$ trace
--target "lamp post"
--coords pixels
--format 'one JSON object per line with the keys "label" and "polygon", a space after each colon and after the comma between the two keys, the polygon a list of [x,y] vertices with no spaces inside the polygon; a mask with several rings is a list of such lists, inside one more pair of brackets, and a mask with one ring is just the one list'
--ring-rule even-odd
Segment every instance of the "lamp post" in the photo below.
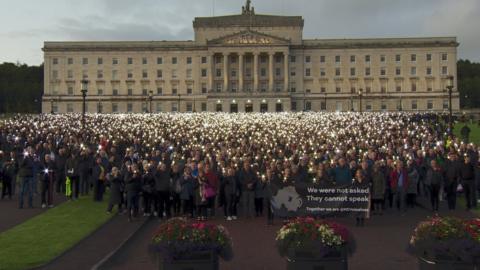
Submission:
{"label": "lamp post", "polygon": [[402,97],[401,95],[399,100],[400,102],[398,108],[399,111],[402,111],[403,110],[403,106]]}
{"label": "lamp post", "polygon": [[85,129],[85,122],[86,104],[86,98],[88,90],[88,85],[89,81],[84,79],[84,80],[81,81],[81,90],[83,102],[82,105],[82,129]]}
{"label": "lamp post", "polygon": [[149,113],[152,113],[152,106],[153,96],[153,92],[151,89],[149,92]]}
{"label": "lamp post", "polygon": [[195,97],[196,96],[193,96],[193,113],[196,113],[196,105],[195,102],[196,104]]}
{"label": "lamp post", "polygon": [[182,95],[178,94],[178,106],[177,111],[180,112],[180,100],[181,96]]}
{"label": "lamp post", "polygon": [[454,82],[454,76],[448,76],[447,81],[447,86],[449,97],[449,128],[451,134],[453,131],[453,125],[452,106],[452,93]]}
{"label": "lamp post", "polygon": [[327,104],[327,94],[325,91],[324,96],[324,101],[325,107],[325,111],[327,111],[327,107],[328,109]]}
{"label": "lamp post", "polygon": [[359,107],[360,105],[359,110],[359,112],[362,113],[362,99],[363,91],[361,87],[359,90]]}
{"label": "lamp post", "polygon": [[306,109],[306,93],[304,89],[303,93],[304,99],[303,98],[304,103],[303,101],[303,108],[304,106],[303,110],[305,113]]}
{"label": "lamp post", "polygon": [[54,114],[54,110],[53,107],[54,103],[54,99],[52,97],[50,100],[51,104],[50,102],[51,108],[51,114]]}

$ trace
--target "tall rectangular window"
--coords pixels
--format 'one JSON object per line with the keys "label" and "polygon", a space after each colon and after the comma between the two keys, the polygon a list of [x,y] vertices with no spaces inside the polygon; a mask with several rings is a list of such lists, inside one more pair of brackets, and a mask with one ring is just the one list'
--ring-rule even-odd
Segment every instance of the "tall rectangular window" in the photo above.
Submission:
{"label": "tall rectangular window", "polygon": [[370,55],[365,55],[365,61],[366,63],[370,63],[371,59]]}
{"label": "tall rectangular window", "polygon": [[142,64],[145,65],[149,62],[148,61],[146,57],[143,57],[142,60]]}
{"label": "tall rectangular window", "polygon": [[83,58],[82,61],[83,66],[84,65],[88,65],[88,58]]}
{"label": "tall rectangular window", "polygon": [[416,54],[411,54],[411,62],[416,62]]}
{"label": "tall rectangular window", "polygon": [[355,55],[351,55],[350,57],[350,61],[351,63],[355,63],[356,62],[356,58]]}
{"label": "tall rectangular window", "polygon": [[97,60],[97,64],[99,65],[103,65],[103,58],[99,57]]}
{"label": "tall rectangular window", "polygon": [[161,57],[157,57],[157,64],[159,65],[163,64],[163,58]]}
{"label": "tall rectangular window", "polygon": [[401,55],[399,54],[398,53],[395,57],[396,62],[400,62],[401,60]]}
{"label": "tall rectangular window", "polygon": [[416,68],[417,67],[411,67],[411,76],[416,76],[417,75]]}
{"label": "tall rectangular window", "polygon": [[325,57],[326,56],[322,55],[320,57],[320,63],[325,63]]}
{"label": "tall rectangular window", "polygon": [[162,70],[157,70],[157,78],[162,78],[163,77],[163,73]]}
{"label": "tall rectangular window", "polygon": [[442,58],[441,56],[442,60],[443,61],[447,61],[448,60],[448,56],[447,53],[442,53]]}
{"label": "tall rectangular window", "polygon": [[341,76],[341,69],[340,68],[336,68],[335,71],[335,76]]}
{"label": "tall rectangular window", "polygon": [[134,64],[133,63],[133,58],[129,57],[127,60],[127,64],[130,65]]}
{"label": "tall rectangular window", "polygon": [[368,66],[365,70],[365,76],[371,76],[371,68],[369,67]]}
{"label": "tall rectangular window", "polygon": [[427,55],[426,53],[426,61],[431,61],[432,59],[432,54],[428,53]]}
{"label": "tall rectangular window", "polygon": [[118,65],[119,63],[119,62],[118,58],[113,58],[112,61],[112,65]]}
{"label": "tall rectangular window", "polygon": [[306,68],[305,72],[305,76],[308,77],[312,76],[311,75],[311,69],[310,68]]}
{"label": "tall rectangular window", "polygon": [[335,58],[335,63],[340,63],[341,59],[341,56],[340,55],[336,55]]}
{"label": "tall rectangular window", "polygon": [[187,57],[186,60],[187,65],[188,64],[192,64],[192,57]]}
{"label": "tall rectangular window", "polygon": [[310,63],[311,62],[311,58],[308,54],[306,57],[305,55],[305,61],[306,63]]}
{"label": "tall rectangular window", "polygon": [[353,76],[351,77],[356,76],[356,69],[354,68],[350,68],[350,76]]}
{"label": "tall rectangular window", "polygon": [[448,73],[448,67],[446,66],[442,66],[442,70],[440,71],[442,71],[442,75],[447,75]]}
{"label": "tall rectangular window", "polygon": [[67,64],[70,65],[72,65],[74,62],[73,58],[68,58],[67,60]]}
{"label": "tall rectangular window", "polygon": [[177,64],[177,57],[172,57],[172,64]]}

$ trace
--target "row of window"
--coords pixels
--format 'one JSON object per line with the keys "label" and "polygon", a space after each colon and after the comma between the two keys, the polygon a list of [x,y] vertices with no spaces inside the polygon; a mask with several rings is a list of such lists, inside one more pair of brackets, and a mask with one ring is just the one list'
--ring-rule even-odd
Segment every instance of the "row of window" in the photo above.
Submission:
{"label": "row of window", "polygon": [[[323,55],[319,55],[319,62],[322,63],[326,63],[327,61],[327,56]],[[337,63],[341,63],[342,61],[342,56],[340,55],[335,55],[334,58],[334,62]],[[364,61],[365,63],[369,63],[373,60],[372,59],[371,55],[364,55]],[[356,55],[350,55],[350,63],[356,63],[358,58]],[[388,60],[387,59],[386,55],[380,55],[379,58],[379,62],[384,63]],[[432,61],[432,53],[428,53],[424,55],[427,62]],[[305,59],[305,63],[312,63],[312,56],[306,54]],[[448,61],[448,54],[446,53],[441,53],[441,57],[440,55],[442,61]],[[401,62],[402,60],[402,55],[400,54],[396,54],[394,58],[395,58],[395,62]],[[417,60],[417,54],[410,54],[410,61],[412,62],[416,62]],[[290,58],[290,62],[296,62],[296,56],[291,56]]]}
{"label": "row of window", "polygon": [[[381,67],[379,71],[379,76],[386,76],[387,72],[387,67]],[[358,76],[357,68],[352,67],[349,74],[351,77]],[[363,74],[368,77],[373,75],[370,67],[366,67]],[[440,71],[442,75],[448,75],[448,66],[442,66]],[[402,67],[395,67],[395,76],[402,76]],[[417,67],[410,67],[410,76],[417,76]],[[425,70],[425,76],[432,76],[432,67],[427,67]],[[305,77],[311,77],[312,75],[311,68],[305,68]],[[341,68],[335,68],[335,76],[338,77],[342,76]],[[320,77],[326,77],[326,72],[325,68],[320,68]],[[290,76],[296,76],[296,70],[292,68]]]}
{"label": "row of window", "polygon": [[[394,108],[389,108],[386,102],[381,103],[378,109],[385,111],[393,109],[400,110],[419,110],[418,101],[416,100],[411,100],[409,103],[398,100]],[[299,108],[296,101],[291,101],[291,111],[305,110],[310,111],[312,110],[312,101],[305,101],[304,108]],[[362,110],[371,111],[375,109],[371,101],[366,101],[363,106]],[[345,111],[343,102],[339,101],[335,103],[335,111]],[[434,100],[426,100],[426,110],[434,110]],[[442,100],[442,109],[446,111],[449,107],[449,100]],[[327,110],[326,102],[321,100],[320,105],[320,110],[324,111]],[[355,103],[350,105],[356,112],[358,109],[358,105],[355,101]]]}
{"label": "row of window", "polygon": [[[418,76],[417,67],[410,67],[410,76]],[[164,71],[160,69],[156,71],[156,78],[163,79],[164,77]],[[245,78],[252,78],[252,70],[249,68],[245,68]],[[112,70],[111,79],[115,80],[119,79],[118,70]],[[205,79],[208,75],[208,69],[200,69],[200,76]],[[386,76],[387,72],[387,67],[381,67],[379,71],[379,76]],[[349,74],[351,77],[358,76],[357,68],[352,67]],[[260,77],[266,77],[268,73],[267,68],[260,68]],[[373,75],[370,67],[366,67],[363,74],[368,77]],[[448,66],[442,66],[440,72],[441,75],[448,75]],[[215,77],[223,77],[223,69],[215,69]],[[230,77],[235,78],[239,75],[236,69],[230,69]],[[395,76],[402,76],[402,67],[395,67]],[[282,76],[282,68],[276,68],[274,75],[278,78]],[[305,77],[312,77],[312,68],[305,68]],[[97,79],[104,79],[104,70],[97,70]],[[58,70],[52,70],[52,79],[56,80],[59,79]],[[325,68],[320,68],[319,77],[326,77],[327,72]],[[178,79],[178,74],[177,70],[171,70],[171,79]],[[192,69],[186,69],[186,79],[192,79]],[[432,76],[432,67],[427,67],[424,74],[427,76]],[[67,79],[73,79],[74,75],[73,70],[67,70]],[[133,79],[134,75],[133,70],[127,70],[127,79]],[[149,78],[149,74],[148,70],[142,70],[142,78],[145,79]],[[335,68],[335,76],[338,77],[342,76],[341,68]],[[82,73],[82,78],[87,79],[88,77],[88,71],[84,70]],[[290,71],[290,76],[296,76],[296,69],[292,68]]]}
{"label": "row of window", "polygon": [[[393,109],[400,110],[418,110],[419,108],[417,100],[412,100],[409,102],[398,100],[394,108],[388,108],[388,104],[384,102],[381,103],[378,109],[383,110]],[[143,101],[142,106],[142,112],[149,112],[150,110],[158,112],[164,112],[164,107],[162,102],[155,102],[155,107],[149,108],[149,103]],[[199,111],[203,112],[207,111],[207,103],[205,102],[200,103],[200,107],[198,108],[191,102],[186,102],[185,107],[187,112]],[[303,108],[300,109],[296,101],[291,101],[291,111],[305,110],[309,111],[312,110],[312,101],[307,101],[303,104]],[[365,101],[363,110],[370,111],[375,109],[371,101]],[[170,102],[170,112],[178,112],[179,102]],[[426,100],[426,110],[434,110],[434,100]],[[104,113],[104,104],[100,102],[96,104],[96,109],[97,113]],[[116,113],[120,112],[119,105],[118,103],[111,103],[112,113]],[[335,109],[338,111],[344,111],[343,102],[339,101],[335,103]],[[66,103],[66,109],[67,113],[74,113],[74,107],[72,103]],[[131,113],[134,111],[133,103],[126,103],[126,112]],[[230,112],[234,113],[238,112],[238,104],[232,103],[230,106]],[[442,100],[442,109],[446,111],[449,107],[449,100]],[[218,112],[223,112],[223,103],[217,103],[214,109]],[[260,106],[260,111],[264,112],[268,111],[268,104],[263,102]],[[277,103],[275,107],[275,112],[283,112],[283,104]],[[253,111],[253,104],[245,104],[245,111],[249,112]],[[320,110],[327,110],[327,105],[325,101],[320,101]],[[52,104],[52,111],[58,112],[58,104]],[[350,104],[354,110],[358,110],[358,103]],[[86,109],[88,112],[88,105]]]}
{"label": "row of window", "polygon": [[[364,55],[363,59],[365,63],[369,63],[373,60],[371,55]],[[323,55],[319,55],[319,63],[327,63],[327,56]],[[81,65],[89,65],[89,58],[84,56],[81,60]],[[350,63],[356,63],[358,57],[354,54],[349,56]],[[342,55],[334,55],[334,63],[341,63]],[[115,57],[111,59],[112,65],[120,65],[120,59]],[[174,56],[170,58],[170,64],[178,64],[178,57]],[[164,63],[164,57],[156,57],[156,64],[160,65]],[[284,57],[278,54],[275,58],[276,63],[282,63]],[[265,63],[269,60],[267,56],[261,55],[259,58],[261,63]],[[378,60],[382,63],[385,63],[387,59],[387,55],[380,55]],[[448,61],[448,53],[441,53],[441,61]],[[396,62],[402,62],[402,54],[396,54],[394,58]],[[417,54],[410,54],[410,62],[417,62]],[[98,65],[104,65],[104,57],[98,57],[96,61]],[[147,65],[150,59],[146,57],[141,57],[141,64]],[[128,57],[125,62],[129,65],[134,65],[134,58]],[[306,54],[305,59],[305,63],[312,63],[312,56]],[[425,54],[425,59],[427,62],[432,61],[432,53]],[[230,56],[230,63],[236,63],[239,56]],[[217,56],[215,59],[215,63],[219,64],[223,62],[223,57]],[[187,65],[192,64],[192,57],[185,57],[185,61]],[[298,57],[293,55],[289,57],[291,63],[295,63]],[[74,58],[67,58],[67,64],[72,65],[75,63]],[[52,64],[55,65],[59,64],[59,58],[52,58]],[[207,64],[207,57],[204,56],[200,58],[202,64]],[[246,63],[251,63],[253,58],[248,56],[245,59]]]}

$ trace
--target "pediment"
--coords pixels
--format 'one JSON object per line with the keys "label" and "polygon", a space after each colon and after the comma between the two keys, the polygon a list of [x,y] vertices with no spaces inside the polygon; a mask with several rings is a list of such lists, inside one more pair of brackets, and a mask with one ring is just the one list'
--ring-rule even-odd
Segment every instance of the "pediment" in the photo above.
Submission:
{"label": "pediment", "polygon": [[208,41],[208,45],[234,45],[236,46],[241,45],[245,46],[252,45],[288,45],[290,42],[290,40],[250,30],[251,31],[244,31],[237,33],[218,38],[213,40]]}

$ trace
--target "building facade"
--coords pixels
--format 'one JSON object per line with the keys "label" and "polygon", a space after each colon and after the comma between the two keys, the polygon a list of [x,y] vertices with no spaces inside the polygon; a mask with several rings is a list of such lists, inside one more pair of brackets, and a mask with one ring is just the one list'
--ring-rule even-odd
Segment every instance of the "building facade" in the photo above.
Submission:
{"label": "building facade", "polygon": [[82,111],[81,80],[89,80],[86,102],[86,112],[113,113],[167,112],[176,111],[270,112],[311,110],[318,111],[441,111],[449,109],[449,96],[447,90],[448,76],[454,76],[452,110],[459,110],[459,97],[456,85],[457,42],[456,37],[355,39],[303,39],[304,19],[299,16],[257,15],[248,0],[240,15],[195,18],[193,24],[195,36],[193,41],[84,42],[44,42],[44,93],[42,105],[43,113],[54,112],[65,113]]}

